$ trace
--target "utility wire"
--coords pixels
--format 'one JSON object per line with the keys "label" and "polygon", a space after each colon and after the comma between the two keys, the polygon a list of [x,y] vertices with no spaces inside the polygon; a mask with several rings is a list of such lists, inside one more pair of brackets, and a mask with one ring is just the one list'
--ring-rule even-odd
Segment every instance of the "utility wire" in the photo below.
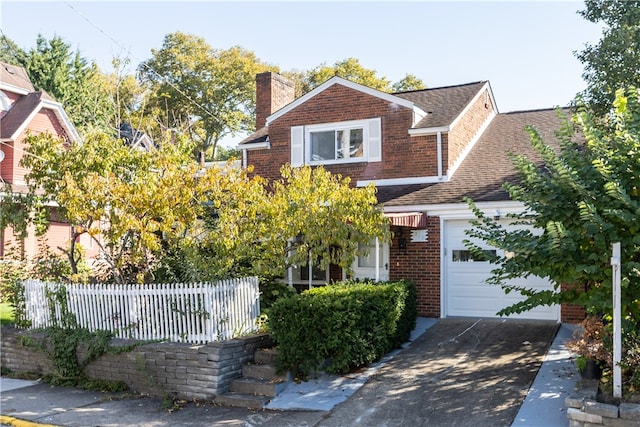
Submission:
{"label": "utility wire", "polygon": [[128,55],[138,61],[140,65],[141,65],[174,89],[187,100],[211,117],[215,119],[215,115],[208,110],[202,105],[185,93],[178,87],[156,71],[139,58],[135,57],[128,48],[106,32],[67,1],[64,3],[88,23],[119,47],[125,51]]}

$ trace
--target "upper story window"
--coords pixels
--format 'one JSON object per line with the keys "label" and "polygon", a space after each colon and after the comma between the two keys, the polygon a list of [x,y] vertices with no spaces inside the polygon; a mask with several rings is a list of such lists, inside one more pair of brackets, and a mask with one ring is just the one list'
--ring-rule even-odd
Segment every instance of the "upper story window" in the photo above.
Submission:
{"label": "upper story window", "polygon": [[310,161],[315,162],[334,161],[342,159],[362,159],[364,155],[363,141],[364,137],[364,127],[355,127],[351,128],[313,131],[309,131],[310,147]]}
{"label": "upper story window", "polygon": [[305,164],[314,165],[359,162],[375,162],[381,160],[381,122],[379,118],[372,119],[315,125],[291,127],[291,164],[296,167]]}

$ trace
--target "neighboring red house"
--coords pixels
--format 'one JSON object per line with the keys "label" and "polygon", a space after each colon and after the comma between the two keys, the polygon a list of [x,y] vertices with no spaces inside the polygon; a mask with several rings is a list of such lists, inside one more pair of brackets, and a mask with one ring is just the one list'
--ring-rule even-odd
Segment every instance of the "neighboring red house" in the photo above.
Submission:
{"label": "neighboring red house", "polygon": [[[0,184],[3,182],[11,184],[13,192],[26,192],[25,174],[29,172],[20,166],[20,161],[26,152],[25,138],[29,134],[49,133],[63,138],[68,141],[77,141],[79,137],[73,125],[66,114],[61,104],[52,99],[46,92],[36,91],[23,68],[0,62],[0,160]],[[37,253],[39,243],[32,228],[27,238],[19,240],[14,236],[12,229],[0,230],[0,259],[7,254],[9,247],[13,247],[18,251],[17,255],[31,260]],[[55,206],[50,206],[54,213],[49,229],[43,239],[50,248],[67,247],[70,237],[69,223],[55,221]],[[0,204],[4,195],[0,194]]]}
{"label": "neighboring red house", "polygon": [[[378,198],[391,222],[394,235],[391,245],[372,242],[371,255],[359,259],[354,266],[354,276],[384,279],[411,279],[417,282],[419,315],[431,317],[467,316],[480,317],[495,317],[498,310],[520,299],[515,293],[505,295],[500,288],[482,283],[493,267],[487,262],[475,261],[463,243],[473,215],[463,198],[470,196],[487,215],[503,218],[508,213],[523,211],[523,205],[510,200],[501,184],[517,179],[508,152],[534,155],[524,126],[533,125],[547,142],[553,141],[560,122],[554,109],[499,114],[490,85],[487,81],[392,94],[382,92],[336,77],[331,79],[300,98],[294,99],[293,84],[277,74],[263,73],[257,76],[256,132],[240,143],[244,166],[253,165],[255,173],[271,179],[278,178],[280,165],[322,165],[332,172],[351,177],[356,186],[362,186],[374,181],[378,190]],[[577,320],[581,313],[570,307],[538,307],[517,317],[569,321]],[[293,284],[320,283],[341,278],[345,273],[333,270],[308,272],[300,269],[293,276]],[[527,278],[522,284],[540,289],[552,289],[549,282],[539,278]]]}

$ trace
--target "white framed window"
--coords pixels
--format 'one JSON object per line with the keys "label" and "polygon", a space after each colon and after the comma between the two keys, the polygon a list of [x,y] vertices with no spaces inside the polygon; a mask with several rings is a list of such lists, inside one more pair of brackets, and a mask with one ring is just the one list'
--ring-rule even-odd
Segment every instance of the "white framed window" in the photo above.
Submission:
{"label": "white framed window", "polygon": [[381,118],[303,126],[291,127],[291,165],[300,166],[304,164],[315,165],[361,162],[372,162],[381,161]]}

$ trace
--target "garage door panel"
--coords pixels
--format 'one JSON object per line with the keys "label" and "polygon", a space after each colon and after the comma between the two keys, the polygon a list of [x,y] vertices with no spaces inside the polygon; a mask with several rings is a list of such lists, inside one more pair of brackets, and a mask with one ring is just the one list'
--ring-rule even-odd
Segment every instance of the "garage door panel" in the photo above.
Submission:
{"label": "garage door panel", "polygon": [[[465,233],[466,229],[472,227],[467,220],[445,221],[445,258],[444,262],[445,274],[444,284],[445,288],[445,315],[453,316],[496,317],[496,313],[504,308],[524,300],[523,296],[517,292],[505,293],[500,286],[486,284],[485,280],[491,276],[491,272],[496,266],[488,262],[475,260],[469,254],[462,240],[468,239]],[[513,318],[544,319],[557,320],[559,311],[557,306],[539,307],[524,313],[508,316]],[[533,288],[539,290],[553,289],[552,284],[546,280],[538,277],[531,277],[511,282],[527,288]],[[476,242],[480,246],[495,250],[480,242]]]}

